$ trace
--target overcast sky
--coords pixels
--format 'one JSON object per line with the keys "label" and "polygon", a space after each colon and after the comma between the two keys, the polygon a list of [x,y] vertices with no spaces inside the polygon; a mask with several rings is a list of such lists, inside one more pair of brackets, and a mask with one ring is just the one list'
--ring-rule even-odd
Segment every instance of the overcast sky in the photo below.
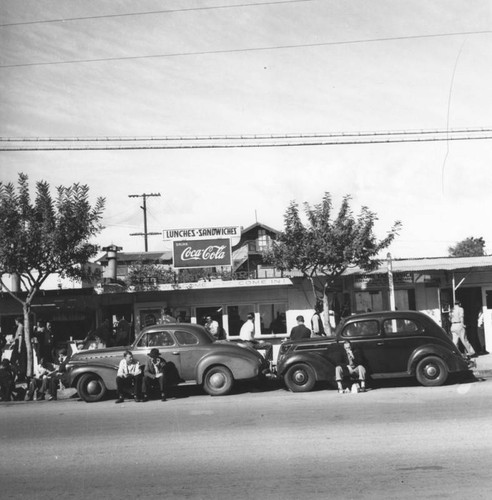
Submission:
{"label": "overcast sky", "polygon": [[[252,0],[84,1],[0,0],[0,137],[57,137],[164,136],[312,133],[492,127],[492,2],[488,0],[355,0],[270,1]],[[483,236],[492,254],[492,164],[492,139],[442,142],[235,149],[104,151],[0,152],[0,181],[16,182],[19,171],[28,174],[31,182],[46,180],[54,187],[78,182],[90,185],[91,197],[102,196],[108,199],[100,245],[118,244],[126,251],[144,250],[143,238],[128,235],[143,230],[142,200],[127,198],[129,194],[160,193],[162,197],[148,198],[148,230],[224,225],[248,226],[257,220],[278,229],[283,229],[283,215],[290,201],[319,203],[325,191],[333,194],[336,209],[345,193],[352,195],[355,212],[364,204],[378,214],[377,234],[382,238],[397,218],[404,227],[390,250],[396,258],[446,255],[449,246],[469,236]],[[169,248],[160,236],[149,236],[149,251]]]}

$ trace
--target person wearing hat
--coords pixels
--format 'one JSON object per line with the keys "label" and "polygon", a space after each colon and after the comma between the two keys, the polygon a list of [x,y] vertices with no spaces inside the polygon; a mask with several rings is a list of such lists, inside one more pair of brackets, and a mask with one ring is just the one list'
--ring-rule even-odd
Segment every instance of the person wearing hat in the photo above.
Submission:
{"label": "person wearing hat", "polygon": [[167,383],[165,370],[166,362],[163,358],[160,357],[160,351],[156,348],[152,348],[148,355],[148,358],[144,370],[143,388],[144,388],[143,400],[148,401],[148,395],[153,385],[158,384],[159,386],[161,397],[161,401],[166,401]]}

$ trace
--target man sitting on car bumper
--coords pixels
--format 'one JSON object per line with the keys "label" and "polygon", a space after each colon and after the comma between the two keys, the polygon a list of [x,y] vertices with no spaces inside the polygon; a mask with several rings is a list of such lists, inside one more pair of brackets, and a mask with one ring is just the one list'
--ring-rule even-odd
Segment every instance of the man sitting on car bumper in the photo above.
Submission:
{"label": "man sitting on car bumper", "polygon": [[366,370],[362,363],[361,356],[357,350],[353,350],[350,341],[345,341],[343,345],[343,350],[340,349],[340,359],[335,369],[335,377],[339,393],[343,393],[343,378],[345,374],[351,375],[356,375],[360,383],[360,391],[365,392]]}
{"label": "man sitting on car bumper", "polygon": [[132,391],[135,399],[139,403],[142,399],[142,382],[143,376],[141,372],[141,368],[139,362],[134,359],[131,351],[127,350],[123,353],[123,357],[119,364],[116,380],[117,390],[119,396],[115,403],[120,403],[124,402],[124,398],[125,392]]}

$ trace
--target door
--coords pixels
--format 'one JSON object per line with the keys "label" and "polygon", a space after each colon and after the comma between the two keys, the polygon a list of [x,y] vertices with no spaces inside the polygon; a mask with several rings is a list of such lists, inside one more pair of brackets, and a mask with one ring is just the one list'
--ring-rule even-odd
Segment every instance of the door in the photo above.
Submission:
{"label": "door", "polygon": [[484,349],[490,352],[490,348],[492,348],[492,287],[482,287],[482,299],[484,318],[485,342]]}

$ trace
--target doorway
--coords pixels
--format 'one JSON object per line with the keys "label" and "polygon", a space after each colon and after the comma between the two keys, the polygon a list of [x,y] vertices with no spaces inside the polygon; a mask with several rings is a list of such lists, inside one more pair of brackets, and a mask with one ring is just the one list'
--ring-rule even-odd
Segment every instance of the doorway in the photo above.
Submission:
{"label": "doorway", "polygon": [[466,326],[466,334],[469,341],[472,345],[476,353],[482,350],[478,337],[478,316],[483,307],[482,300],[482,291],[481,287],[465,287],[456,289],[456,300],[459,300],[464,310],[464,322]]}
{"label": "doorway", "polygon": [[203,326],[205,323],[207,316],[210,316],[214,320],[218,322],[221,329],[223,326],[223,316],[222,318],[223,310],[223,306],[209,306],[207,307],[196,307],[196,319],[197,323]]}

